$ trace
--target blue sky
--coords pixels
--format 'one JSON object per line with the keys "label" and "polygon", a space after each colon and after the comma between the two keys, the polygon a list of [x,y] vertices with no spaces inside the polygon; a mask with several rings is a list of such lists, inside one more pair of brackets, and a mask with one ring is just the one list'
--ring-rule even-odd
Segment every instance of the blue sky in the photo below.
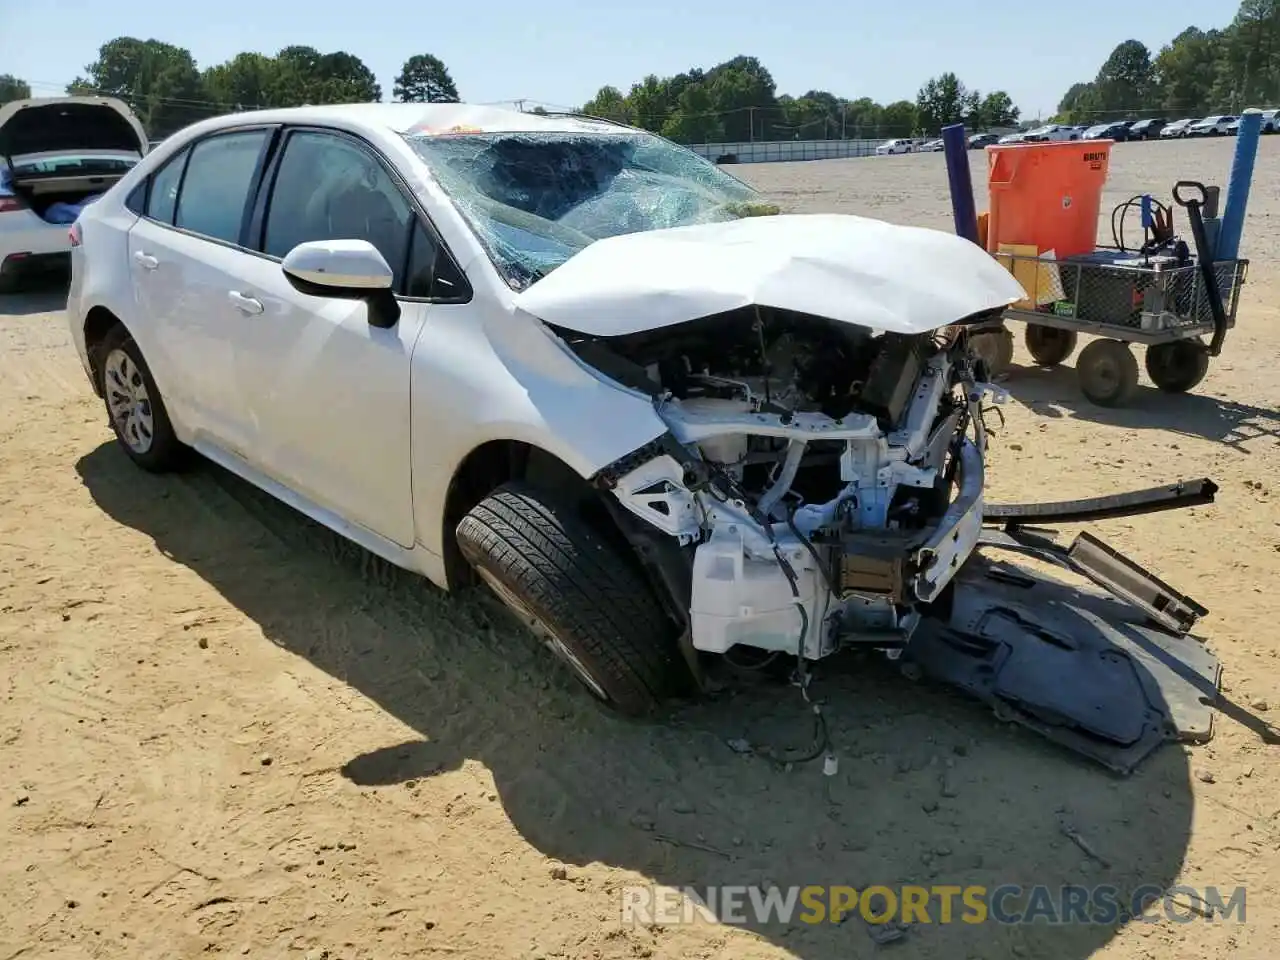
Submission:
{"label": "blue sky", "polygon": [[307,44],[326,52],[342,49],[361,57],[377,76],[388,99],[401,63],[413,53],[431,52],[445,60],[465,101],[488,102],[520,98],[569,107],[580,105],[606,82],[624,90],[647,73],[674,74],[695,65],[707,67],[741,53],[757,56],[773,74],[780,94],[823,88],[846,97],[868,96],[881,102],[912,98],[927,77],[951,69],[972,89],[1006,89],[1028,117],[1051,113],[1070,83],[1091,78],[1116,43],[1135,37],[1156,51],[1185,26],[1226,26],[1239,7],[1238,0],[1198,0],[1177,13],[1178,4],[1155,5],[1104,0],[1073,0],[1065,6],[916,0],[839,3],[835,0],[744,0],[718,4],[661,0],[490,0],[456,3],[397,0],[327,3],[322,0],[217,0],[213,3],[122,3],[117,0],[0,0],[0,70],[28,79],[36,95],[54,95],[92,60],[100,43],[120,35],[159,39],[189,49],[202,67],[222,62],[243,49],[271,53],[289,44]]}

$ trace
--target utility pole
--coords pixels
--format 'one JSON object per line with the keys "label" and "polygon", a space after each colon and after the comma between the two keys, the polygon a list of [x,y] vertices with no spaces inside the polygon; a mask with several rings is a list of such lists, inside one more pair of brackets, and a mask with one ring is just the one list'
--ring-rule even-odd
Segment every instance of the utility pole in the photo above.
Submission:
{"label": "utility pole", "polygon": [[749,113],[750,135],[750,141],[755,142],[754,114],[756,107],[752,106],[748,107]]}

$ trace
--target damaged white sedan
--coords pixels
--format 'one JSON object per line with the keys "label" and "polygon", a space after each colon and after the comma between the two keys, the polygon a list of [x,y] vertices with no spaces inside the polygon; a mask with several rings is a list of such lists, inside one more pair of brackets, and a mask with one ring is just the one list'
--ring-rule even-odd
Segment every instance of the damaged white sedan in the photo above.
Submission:
{"label": "damaged white sedan", "polygon": [[[1036,553],[1089,577],[1126,602],[1137,631],[1201,650],[1185,633],[1203,609],[1095,541],[1065,549],[1020,533],[1019,517],[1045,508],[1014,508],[996,537],[984,499],[984,406],[995,392],[965,345],[964,324],[992,319],[1025,294],[1009,273],[976,246],[949,234],[850,216],[782,215],[749,187],[689,151],[647,133],[588,118],[528,115],[459,104],[304,108],[216,117],[170,138],[76,222],[69,316],[78,351],[124,451],[144,469],[170,470],[194,449],[378,555],[450,589],[479,578],[561,656],[599,699],[632,714],[695,688],[709,653],[749,662],[792,656],[800,670],[845,646],[871,647],[1017,710],[1039,728],[1055,691],[1027,675],[996,689],[1005,635],[1039,636],[1054,628],[1023,612],[994,627],[993,611],[1033,610],[1048,582],[1029,578],[1020,597],[991,600],[1017,578],[978,564],[979,543]],[[1092,752],[1118,768],[1200,716],[1131,731],[1130,707],[1089,705],[1058,739],[1091,735],[1111,745]],[[1144,510],[1211,498],[1208,483],[1138,497]],[[965,665],[911,656],[955,635],[969,644]],[[1115,701],[1145,702],[1140,682],[1105,676]],[[1133,510],[1115,499],[1063,506],[1061,516]],[[1218,679],[1212,658],[1194,667],[1209,686]],[[1089,684],[1103,667],[1090,662],[1076,671]]]}

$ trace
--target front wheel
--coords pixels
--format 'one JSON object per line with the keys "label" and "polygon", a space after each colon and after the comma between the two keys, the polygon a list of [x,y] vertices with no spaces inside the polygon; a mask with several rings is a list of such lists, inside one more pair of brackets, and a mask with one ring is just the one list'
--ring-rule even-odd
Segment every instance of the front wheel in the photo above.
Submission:
{"label": "front wheel", "polygon": [[149,472],[160,473],[180,467],[189,451],[176,436],[159,390],[137,344],[123,326],[118,325],[109,331],[97,351],[98,377],[110,424],[118,441],[133,462]]}
{"label": "front wheel", "polygon": [[551,651],[558,655],[596,698],[620,713],[635,716],[650,714],[666,698],[689,692],[692,678],[679,650],[675,627],[632,558],[595,530],[572,503],[524,483],[512,482],[497,489],[464,516],[456,529],[458,546],[481,580]]}
{"label": "front wheel", "polygon": [[1099,339],[1088,344],[1077,357],[1076,369],[1082,392],[1092,402],[1103,407],[1120,407],[1125,405],[1133,395],[1138,383],[1138,371],[1137,362],[1128,344],[1117,340]]}
{"label": "front wheel", "polygon": [[1207,374],[1210,358],[1205,346],[1199,339],[1187,339],[1152,345],[1146,349],[1145,365],[1149,378],[1160,390],[1170,393],[1185,393],[1199,384]]}
{"label": "front wheel", "polygon": [[989,376],[993,379],[1006,373],[1011,367],[1014,355],[1013,336],[1008,329],[1002,326],[992,329],[984,330],[971,334],[969,340],[970,350],[974,356],[985,361]]}
{"label": "front wheel", "polygon": [[1075,331],[1032,323],[1028,323],[1025,332],[1025,343],[1029,353],[1038,365],[1046,367],[1057,366],[1067,359],[1075,349],[1077,342],[1077,335]]}

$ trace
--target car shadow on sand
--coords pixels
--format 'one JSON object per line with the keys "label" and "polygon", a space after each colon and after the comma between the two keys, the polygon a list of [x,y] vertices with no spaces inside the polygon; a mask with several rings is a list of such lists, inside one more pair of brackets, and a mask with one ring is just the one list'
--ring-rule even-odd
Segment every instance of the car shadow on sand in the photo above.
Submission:
{"label": "car shadow on sand", "polygon": [[68,295],[69,270],[54,268],[23,277],[17,289],[8,289],[0,294],[0,315],[25,316],[60,311],[66,308]]}
{"label": "car shadow on sand", "polygon": [[[1128,779],[1117,778],[996,719],[984,709],[942,689],[911,684],[877,660],[845,658],[821,669],[812,693],[823,700],[839,770],[824,777],[822,760],[784,765],[776,757],[810,750],[814,723],[796,688],[771,682],[740,683],[709,702],[686,706],[659,724],[626,723],[596,708],[555,661],[509,627],[505,612],[477,592],[452,597],[365,554],[218,468],[204,463],[185,474],[159,478],[139,472],[113,443],[85,455],[76,465],[94,501],[112,518],[151,537],[164,556],[191,569],[260,626],[266,637],[355,689],[416,732],[415,737],[348,760],[342,773],[370,791],[452,770],[470,758],[489,768],[505,811],[528,844],[570,866],[598,862],[630,870],[668,887],[910,884],[1112,886],[1124,906],[1139,886],[1167,887],[1179,875],[1191,828],[1192,796],[1186,751],[1167,745]],[[1083,960],[1115,936],[1124,920],[1056,925],[957,922],[941,925],[938,901],[931,903],[932,923],[908,927],[892,951],[901,957],[1036,956]],[[823,960],[869,955],[885,930],[855,917],[844,924],[748,921],[745,926],[799,958]]]}
{"label": "car shadow on sand", "polygon": [[1095,405],[1081,394],[1074,368],[1067,367],[1046,368],[1015,365],[1001,383],[1014,399],[1048,419],[1068,417],[1128,429],[1154,430],[1166,433],[1215,441],[1247,453],[1249,442],[1259,438],[1269,438],[1280,441],[1280,409],[1256,406],[1198,393],[1170,394],[1141,382],[1131,401],[1123,408],[1108,408]]}
{"label": "car shadow on sand", "polygon": [[46,287],[25,289],[18,293],[0,294],[0,314],[12,316],[27,316],[62,311],[67,306],[67,292],[65,283],[60,286],[54,285]]}

